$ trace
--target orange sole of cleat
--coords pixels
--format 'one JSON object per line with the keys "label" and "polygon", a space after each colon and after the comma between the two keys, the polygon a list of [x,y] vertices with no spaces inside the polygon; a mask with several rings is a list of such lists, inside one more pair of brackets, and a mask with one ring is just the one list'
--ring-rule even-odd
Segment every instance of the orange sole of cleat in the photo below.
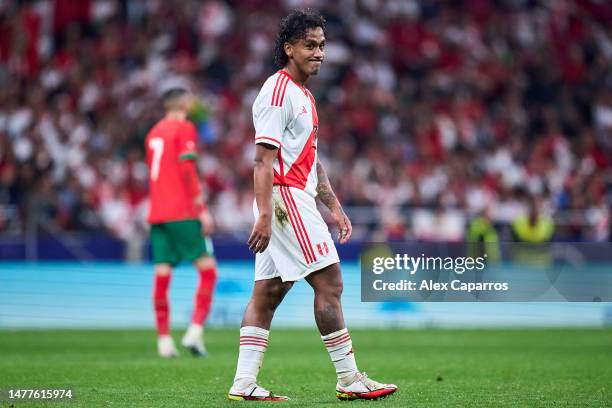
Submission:
{"label": "orange sole of cleat", "polygon": [[288,401],[289,399],[290,398],[283,396],[274,396],[260,397],[246,396],[240,395],[228,394],[228,400],[235,401],[275,401],[273,402]]}
{"label": "orange sole of cleat", "polygon": [[357,393],[349,392],[347,393],[337,392],[337,398],[340,400],[354,400],[358,399],[371,400],[382,399],[394,393],[398,388],[387,388],[365,393]]}

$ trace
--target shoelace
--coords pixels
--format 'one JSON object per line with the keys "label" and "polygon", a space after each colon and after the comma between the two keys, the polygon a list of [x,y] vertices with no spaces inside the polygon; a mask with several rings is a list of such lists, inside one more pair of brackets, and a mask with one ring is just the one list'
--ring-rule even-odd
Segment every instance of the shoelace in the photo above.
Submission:
{"label": "shoelace", "polygon": [[266,396],[272,396],[272,392],[269,392],[271,391],[265,389],[262,387],[256,385],[254,389],[252,390],[250,395],[252,395],[259,389],[263,395],[264,394],[267,393],[268,395]]}
{"label": "shoelace", "polygon": [[366,372],[359,372],[360,376],[358,377],[358,381],[360,381],[368,390],[372,391],[372,390],[380,388],[380,384],[368,378],[368,376]]}

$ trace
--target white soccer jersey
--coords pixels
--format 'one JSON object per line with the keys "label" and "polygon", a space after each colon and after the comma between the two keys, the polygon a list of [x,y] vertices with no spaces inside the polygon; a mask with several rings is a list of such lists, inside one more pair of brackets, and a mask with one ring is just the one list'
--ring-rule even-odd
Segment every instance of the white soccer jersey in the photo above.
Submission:
{"label": "white soccer jersey", "polygon": [[[255,269],[255,280],[270,279],[279,277],[284,281],[295,281],[335,263],[339,262],[338,254],[328,228],[317,208],[315,199],[318,180],[316,172],[318,119],[314,99],[308,90],[294,81],[286,71],[282,70],[269,77],[263,86],[253,105],[253,118],[256,132],[255,143],[266,143],[278,148],[277,158],[274,164],[274,186],[272,192],[272,200],[274,208],[271,240],[265,251],[256,254]],[[257,205],[254,201],[254,216],[258,216]]]}
{"label": "white soccer jersey", "polygon": [[272,145],[278,148],[277,159],[274,163],[274,184],[299,188],[315,198],[318,180],[316,172],[318,118],[314,98],[308,90],[293,80],[288,72],[280,70],[266,80],[253,105],[253,120],[255,128],[255,143],[264,143]]}

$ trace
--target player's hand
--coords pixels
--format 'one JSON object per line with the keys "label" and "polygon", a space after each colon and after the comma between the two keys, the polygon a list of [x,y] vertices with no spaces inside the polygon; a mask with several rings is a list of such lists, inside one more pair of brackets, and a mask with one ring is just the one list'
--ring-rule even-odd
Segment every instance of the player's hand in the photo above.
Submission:
{"label": "player's hand", "polygon": [[260,215],[257,219],[255,223],[250,237],[247,243],[249,245],[249,249],[254,253],[263,252],[267,247],[270,241],[271,235],[272,233],[271,216]]}
{"label": "player's hand", "polygon": [[331,212],[331,215],[337,226],[338,230],[338,237],[340,244],[346,243],[349,239],[352,233],[352,225],[348,217],[344,212],[341,207]]}
{"label": "player's hand", "polygon": [[199,217],[198,217],[201,223],[202,229],[202,235],[211,235],[214,231],[215,227],[214,222],[211,215],[209,211],[205,210],[205,211],[200,212]]}

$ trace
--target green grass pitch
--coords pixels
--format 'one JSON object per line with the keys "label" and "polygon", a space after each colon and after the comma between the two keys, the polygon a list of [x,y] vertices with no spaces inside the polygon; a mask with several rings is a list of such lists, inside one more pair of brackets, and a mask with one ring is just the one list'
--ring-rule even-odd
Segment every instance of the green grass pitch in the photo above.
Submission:
{"label": "green grass pitch", "polygon": [[[335,399],[335,378],[333,368],[314,327],[310,330],[272,330],[269,347],[259,379],[262,386],[293,399],[286,406],[315,407],[370,404],[375,406],[398,407],[612,407],[612,330],[562,330],[351,330],[358,366],[376,380],[397,383],[399,391],[385,400],[342,402]],[[211,407],[259,404],[251,402],[230,402],[225,398],[233,376],[237,357],[238,329],[207,331],[208,359],[194,359],[184,351],[179,359],[163,360],[156,356],[155,336],[151,330],[74,330],[0,331],[0,388],[5,398],[7,388],[72,388],[75,400],[67,402],[0,402],[0,407],[48,406],[53,407]],[[177,341],[182,333],[174,332]]]}

